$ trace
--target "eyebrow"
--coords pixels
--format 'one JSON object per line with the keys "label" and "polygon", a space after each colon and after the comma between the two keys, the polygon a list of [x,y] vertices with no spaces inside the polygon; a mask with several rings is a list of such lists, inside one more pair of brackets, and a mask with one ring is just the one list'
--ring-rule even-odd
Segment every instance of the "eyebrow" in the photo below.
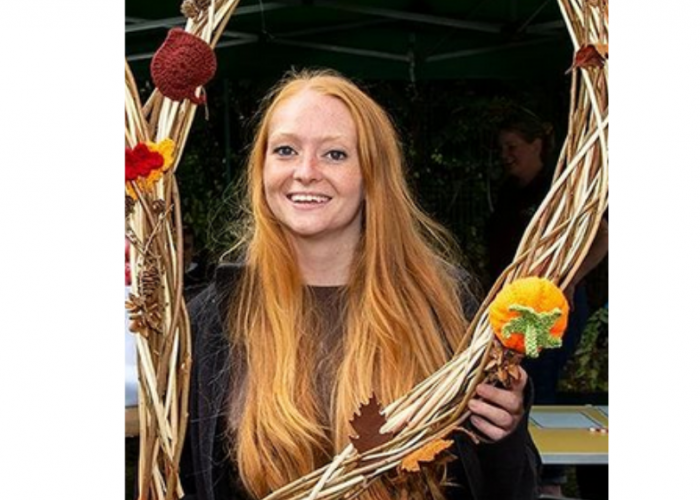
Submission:
{"label": "eyebrow", "polygon": [[[298,140],[299,136],[292,132],[275,132],[268,137],[268,140],[278,140],[289,139]],[[320,137],[320,141],[324,142],[336,140],[343,140],[345,136],[339,135],[328,135]]]}

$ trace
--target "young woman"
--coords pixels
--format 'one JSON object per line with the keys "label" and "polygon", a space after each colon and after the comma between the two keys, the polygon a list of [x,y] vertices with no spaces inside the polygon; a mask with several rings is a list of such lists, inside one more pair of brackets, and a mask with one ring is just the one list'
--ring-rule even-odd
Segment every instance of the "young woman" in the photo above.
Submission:
{"label": "young woman", "polygon": [[[204,500],[259,498],[327,463],[350,442],[352,415],[374,392],[386,406],[447,362],[465,333],[476,304],[467,285],[467,275],[456,266],[445,231],[418,208],[405,181],[402,154],[396,131],[384,110],[350,81],[330,71],[295,73],[280,83],[266,99],[247,167],[249,229],[241,244],[240,263],[220,266],[214,283],[190,304],[195,343],[188,442],[181,466],[186,497]],[[472,425],[493,442],[477,445],[457,434],[454,452],[461,459],[451,464],[446,477],[458,485],[442,488],[445,477],[423,473],[401,487],[386,480],[374,482],[362,498],[430,498],[429,492],[441,490],[446,497],[484,499],[535,498],[536,469],[539,459],[527,431],[527,401],[523,401],[527,378],[524,372],[519,383],[509,391],[482,384],[470,405]]]}

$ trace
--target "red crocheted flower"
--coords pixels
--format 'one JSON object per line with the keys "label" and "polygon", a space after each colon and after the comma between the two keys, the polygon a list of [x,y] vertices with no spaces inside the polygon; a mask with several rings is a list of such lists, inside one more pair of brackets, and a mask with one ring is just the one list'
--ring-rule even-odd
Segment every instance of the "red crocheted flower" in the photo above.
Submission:
{"label": "red crocheted flower", "polygon": [[164,160],[163,156],[159,153],[151,151],[145,143],[139,143],[132,149],[127,147],[125,155],[126,156],[125,167],[125,177],[127,182],[136,180],[138,177],[147,178],[151,171],[158,169],[163,166]]}
{"label": "red crocheted flower", "polygon": [[197,88],[204,85],[213,77],[217,65],[214,53],[207,43],[199,37],[189,33],[180,28],[173,28],[169,32],[164,42],[153,57],[150,68],[154,84],[165,96],[175,101],[180,101],[188,99],[196,104],[202,104],[205,99],[204,95],[196,97],[194,93]]}

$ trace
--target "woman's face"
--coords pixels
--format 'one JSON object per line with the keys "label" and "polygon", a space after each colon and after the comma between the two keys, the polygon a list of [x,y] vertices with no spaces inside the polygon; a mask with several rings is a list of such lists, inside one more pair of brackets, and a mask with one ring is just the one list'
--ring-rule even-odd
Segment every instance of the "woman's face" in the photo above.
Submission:
{"label": "woman's face", "polygon": [[530,143],[516,131],[504,130],[499,133],[500,156],[506,172],[510,175],[523,180],[529,180],[539,172],[543,165],[541,158],[542,141],[538,137]]}
{"label": "woman's face", "polygon": [[355,246],[360,239],[362,209],[364,197],[363,183],[358,155],[357,130],[349,110],[340,100],[311,90],[305,90],[279,104],[271,116],[268,133],[268,141],[263,171],[263,180],[266,200],[271,210],[294,240],[324,241]]}

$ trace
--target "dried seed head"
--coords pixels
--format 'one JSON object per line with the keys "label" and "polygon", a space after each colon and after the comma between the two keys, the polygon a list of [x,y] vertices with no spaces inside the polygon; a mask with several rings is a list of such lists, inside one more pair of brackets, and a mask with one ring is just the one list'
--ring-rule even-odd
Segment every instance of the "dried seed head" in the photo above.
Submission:
{"label": "dried seed head", "polygon": [[166,209],[166,205],[164,200],[160,199],[159,199],[152,201],[152,207],[154,211],[158,214],[160,214],[164,213]]}
{"label": "dried seed head", "polygon": [[144,337],[148,337],[148,330],[140,318],[137,318],[132,320],[129,326],[129,330],[133,333],[143,335]]}
{"label": "dried seed head", "polygon": [[518,380],[519,376],[518,367],[523,359],[523,355],[513,350],[504,348],[499,342],[494,342],[489,353],[489,359],[485,368],[486,382],[493,383],[497,382],[501,384],[505,387],[510,387],[514,381]]}
{"label": "dried seed head", "polygon": [[189,18],[194,19],[199,15],[199,9],[196,5],[193,0],[184,0],[181,6],[181,13],[185,16]]}
{"label": "dried seed head", "polygon": [[125,217],[127,218],[132,215],[133,212],[135,207],[135,202],[134,200],[131,196],[127,195],[125,197]]}
{"label": "dried seed head", "polygon": [[147,303],[152,303],[153,301],[157,301],[157,294],[160,288],[161,282],[161,278],[156,265],[151,263],[147,264],[139,276],[139,288]]}
{"label": "dried seed head", "polygon": [[195,5],[201,10],[205,10],[205,9],[209,8],[210,4],[211,4],[211,0],[193,0]]}
{"label": "dried seed head", "polygon": [[138,312],[142,310],[144,306],[144,302],[143,298],[130,293],[129,298],[125,303],[126,309],[133,313],[134,312]]}

